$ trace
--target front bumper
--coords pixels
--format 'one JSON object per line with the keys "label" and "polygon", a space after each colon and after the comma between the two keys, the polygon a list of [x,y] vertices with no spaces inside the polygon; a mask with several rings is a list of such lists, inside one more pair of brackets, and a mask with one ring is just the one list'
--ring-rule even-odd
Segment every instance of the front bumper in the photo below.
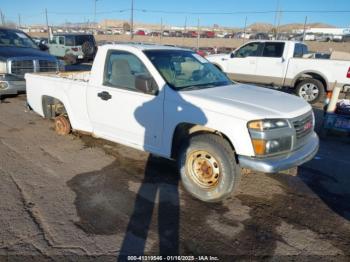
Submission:
{"label": "front bumper", "polygon": [[263,158],[250,157],[244,156],[238,156],[239,163],[241,167],[250,169],[261,172],[268,173],[273,173],[277,172],[298,166],[310,160],[315,156],[318,151],[319,145],[319,139],[315,131],[309,138],[307,143],[303,146],[295,151],[279,156]]}
{"label": "front bumper", "polygon": [[8,85],[8,87],[4,89],[1,89],[0,87],[0,95],[15,95],[22,92],[25,92],[26,88],[26,84],[24,79],[22,80],[6,80],[0,79],[0,81],[5,81]]}

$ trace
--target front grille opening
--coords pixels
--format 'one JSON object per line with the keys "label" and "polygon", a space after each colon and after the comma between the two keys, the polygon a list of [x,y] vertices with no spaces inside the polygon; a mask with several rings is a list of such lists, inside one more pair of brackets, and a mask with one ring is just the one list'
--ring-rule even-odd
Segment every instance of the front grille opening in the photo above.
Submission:
{"label": "front grille opening", "polygon": [[32,60],[20,60],[18,61],[12,61],[11,66],[11,73],[18,76],[24,76],[25,73],[29,73],[34,72],[34,61]]}
{"label": "front grille opening", "polygon": [[11,61],[11,73],[20,77],[25,77],[23,76],[27,73],[38,72],[55,72],[57,69],[57,65],[55,61],[45,60],[15,60]]}
{"label": "front grille opening", "polygon": [[44,60],[39,60],[39,71],[42,72],[49,72],[56,71],[57,67],[56,69],[56,63],[52,61]]}
{"label": "front grille opening", "polygon": [[299,120],[294,121],[293,123],[294,129],[295,127],[296,135],[297,139],[300,139],[304,137],[313,131],[313,127],[309,128],[307,128],[307,124],[310,123],[312,124],[313,119],[312,118],[312,114],[310,114],[305,117]]}

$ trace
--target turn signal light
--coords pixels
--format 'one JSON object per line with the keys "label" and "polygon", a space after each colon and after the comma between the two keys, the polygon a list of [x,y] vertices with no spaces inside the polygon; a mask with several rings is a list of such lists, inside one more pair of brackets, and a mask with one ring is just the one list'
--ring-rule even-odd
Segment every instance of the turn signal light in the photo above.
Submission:
{"label": "turn signal light", "polygon": [[257,139],[252,139],[252,143],[254,148],[255,153],[258,155],[264,155],[265,153],[266,146],[266,142],[265,140]]}
{"label": "turn signal light", "polygon": [[347,78],[350,78],[350,66],[347,73]]}

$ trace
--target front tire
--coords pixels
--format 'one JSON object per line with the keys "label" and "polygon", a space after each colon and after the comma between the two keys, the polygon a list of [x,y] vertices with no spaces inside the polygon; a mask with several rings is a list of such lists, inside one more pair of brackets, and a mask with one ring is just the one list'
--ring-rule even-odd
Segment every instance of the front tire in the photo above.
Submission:
{"label": "front tire", "polygon": [[296,87],[296,94],[311,104],[313,104],[323,99],[325,95],[325,88],[322,82],[316,79],[311,78],[301,81]]}
{"label": "front tire", "polygon": [[230,196],[238,185],[241,177],[240,168],[236,162],[234,153],[228,141],[219,136],[211,134],[201,134],[190,137],[188,141],[183,144],[180,150],[178,161],[178,165],[180,172],[183,185],[190,194],[196,198],[206,202],[219,202]]}

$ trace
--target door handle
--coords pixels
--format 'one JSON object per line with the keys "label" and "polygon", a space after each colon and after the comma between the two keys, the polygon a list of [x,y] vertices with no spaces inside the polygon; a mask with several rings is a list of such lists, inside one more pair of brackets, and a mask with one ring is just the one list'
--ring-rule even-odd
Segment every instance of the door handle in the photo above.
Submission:
{"label": "door handle", "polygon": [[101,98],[101,99],[106,101],[107,100],[111,99],[112,97],[108,92],[104,91],[97,94],[97,96]]}

